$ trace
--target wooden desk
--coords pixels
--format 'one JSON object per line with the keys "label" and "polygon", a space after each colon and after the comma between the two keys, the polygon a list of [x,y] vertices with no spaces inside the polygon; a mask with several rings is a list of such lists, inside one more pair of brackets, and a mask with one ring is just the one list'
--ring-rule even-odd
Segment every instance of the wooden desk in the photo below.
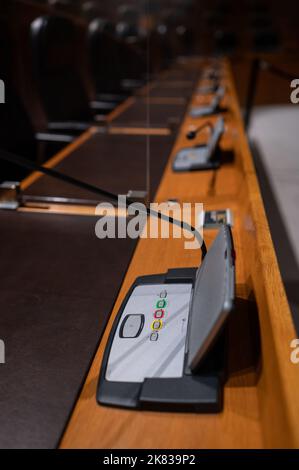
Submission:
{"label": "wooden desk", "polygon": [[[141,275],[164,272],[172,267],[198,266],[200,258],[199,251],[184,250],[182,240],[172,239],[140,239],[112,313],[111,317],[62,440],[61,448],[217,448],[294,447],[299,445],[299,428],[296,421],[299,416],[298,386],[299,382],[298,367],[290,362],[290,341],[297,337],[281,280],[255,171],[243,127],[229,65],[225,64],[225,77],[228,87],[227,103],[230,109],[227,115],[227,133],[221,145],[225,148],[233,148],[235,152],[235,162],[222,166],[216,174],[212,172],[173,173],[171,167],[172,160],[177,150],[188,144],[185,134],[191,123],[197,125],[201,123],[202,119],[193,120],[186,116],[159,188],[156,200],[161,201],[171,198],[191,202],[203,202],[206,209],[230,207],[233,211],[235,222],[233,230],[236,251],[237,293],[238,297],[255,299],[258,310],[258,323],[252,328],[253,313],[234,315],[230,328],[230,374],[225,387],[223,412],[215,415],[131,411],[98,406],[95,398],[99,372],[106,343],[115,316],[127,291],[136,277]],[[209,246],[215,235],[215,231],[205,231],[205,240]],[[251,345],[260,337],[260,351],[257,361],[253,359],[258,350]]]}

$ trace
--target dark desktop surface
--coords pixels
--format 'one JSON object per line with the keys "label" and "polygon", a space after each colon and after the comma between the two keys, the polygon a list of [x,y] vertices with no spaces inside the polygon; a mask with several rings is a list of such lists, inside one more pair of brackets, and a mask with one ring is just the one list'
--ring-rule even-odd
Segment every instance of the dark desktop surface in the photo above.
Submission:
{"label": "dark desktop surface", "polygon": [[[147,149],[147,139],[149,139],[150,153],[150,182],[151,198],[155,194],[165,166],[170,154],[174,140],[174,136],[145,136],[105,135],[98,133],[93,135],[90,139],[74,151],[55,167],[55,169],[86,182],[100,187],[108,191],[118,194],[127,194],[128,190],[146,190]],[[32,195],[54,196],[95,199],[94,194],[47,176],[43,176],[27,188],[26,193]]]}
{"label": "dark desktop surface", "polygon": [[137,240],[125,239],[97,239],[95,235],[96,217],[35,214],[2,211],[0,215],[0,254],[3,273],[0,289],[0,325],[1,339],[5,342],[6,362],[1,366],[0,385],[0,448],[52,448],[56,447],[75,403],[110,314]]}
{"label": "dark desktop surface", "polygon": [[176,129],[183,119],[186,109],[186,104],[162,104],[152,103],[148,106],[145,99],[138,98],[132,105],[127,108],[112,121],[111,125],[117,127],[131,127],[144,128],[148,127],[153,128],[165,128]]}

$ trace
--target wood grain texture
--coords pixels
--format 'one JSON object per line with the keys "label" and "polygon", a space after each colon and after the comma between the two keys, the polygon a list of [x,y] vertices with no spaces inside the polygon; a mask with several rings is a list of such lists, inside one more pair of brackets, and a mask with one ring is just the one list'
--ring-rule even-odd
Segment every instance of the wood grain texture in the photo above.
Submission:
{"label": "wood grain texture", "polygon": [[133,127],[120,127],[114,126],[108,128],[108,133],[111,134],[116,134],[121,135],[119,134],[132,135],[157,135],[166,136],[171,134],[171,130],[166,128],[155,128]]}
{"label": "wood grain texture", "polygon": [[[62,440],[61,447],[66,448],[229,448],[299,447],[299,430],[296,422],[299,416],[298,386],[299,382],[298,366],[291,364],[289,343],[296,336],[279,271],[252,159],[245,135],[229,66],[226,62],[224,80],[228,85],[228,92],[225,100],[229,110],[225,115],[227,131],[221,142],[222,150],[234,150],[234,162],[223,164],[217,172],[173,173],[171,167],[174,156],[178,149],[191,144],[185,137],[189,127],[203,123],[205,119],[191,119],[186,114],[155,199],[161,201],[174,198],[182,202],[203,202],[205,209],[231,208],[234,216],[233,234],[236,253],[237,297],[245,299],[255,299],[258,310],[257,324],[250,334],[253,312],[249,311],[246,320],[239,310],[233,317],[230,328],[232,332],[229,343],[230,373],[225,387],[223,412],[213,415],[132,411],[99,406],[95,399],[98,376],[107,339],[115,316],[127,291],[137,276],[163,272],[170,268],[200,265],[199,251],[184,249],[182,239],[140,239],[104,335]],[[205,231],[205,239],[208,247],[215,236],[215,231]],[[260,334],[260,354],[256,356],[258,348],[253,347],[254,338],[257,343]],[[208,135],[203,133],[192,144],[207,139]],[[194,96],[192,103],[199,99]]]}

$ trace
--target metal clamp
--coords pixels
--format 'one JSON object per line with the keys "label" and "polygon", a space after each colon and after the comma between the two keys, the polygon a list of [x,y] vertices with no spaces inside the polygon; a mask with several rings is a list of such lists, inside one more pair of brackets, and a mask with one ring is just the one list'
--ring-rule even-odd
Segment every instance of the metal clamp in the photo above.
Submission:
{"label": "metal clamp", "polygon": [[20,206],[21,200],[21,190],[19,182],[11,181],[6,181],[0,184],[0,209],[15,210]]}

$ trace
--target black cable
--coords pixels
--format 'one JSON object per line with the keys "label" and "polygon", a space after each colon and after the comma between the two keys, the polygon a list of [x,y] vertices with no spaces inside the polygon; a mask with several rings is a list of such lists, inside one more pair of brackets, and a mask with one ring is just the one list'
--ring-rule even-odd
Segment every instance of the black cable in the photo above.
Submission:
{"label": "black cable", "polygon": [[295,78],[294,75],[293,75],[286,71],[274,65],[269,62],[264,60],[260,60],[260,69],[268,71],[273,74],[278,76],[283,79],[285,79],[289,81],[293,80]]}
{"label": "black cable", "polygon": [[[77,179],[53,169],[38,165],[38,164],[25,158],[4,150],[0,150],[0,158],[30,170],[39,172],[51,177],[55,178],[80,188],[112,200],[118,203],[118,195]],[[205,243],[199,232],[191,225],[183,221],[177,220],[160,212],[154,211],[146,207],[145,210],[148,216],[154,216],[160,219],[168,222],[192,233],[198,241],[201,247],[202,259],[206,256],[207,251]],[[135,203],[131,199],[127,198],[126,201],[126,207]],[[140,212],[140,208],[138,205],[138,209]]]}
{"label": "black cable", "polygon": [[296,78],[289,73],[267,61],[257,58],[255,58],[252,62],[251,66],[246,100],[245,109],[244,119],[245,129],[248,130],[250,123],[252,111],[254,104],[259,77],[260,71],[267,71],[283,79],[290,81]]}

